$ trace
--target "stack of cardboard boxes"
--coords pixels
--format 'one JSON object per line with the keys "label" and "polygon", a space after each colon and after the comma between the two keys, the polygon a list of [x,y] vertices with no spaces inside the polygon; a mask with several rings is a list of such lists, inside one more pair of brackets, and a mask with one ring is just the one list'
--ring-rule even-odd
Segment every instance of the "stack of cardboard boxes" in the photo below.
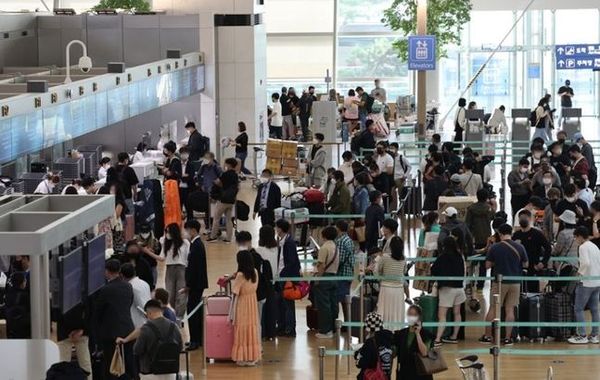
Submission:
{"label": "stack of cardboard boxes", "polygon": [[298,169],[299,165],[297,155],[298,143],[295,141],[288,141],[273,139],[268,139],[267,142],[266,157],[267,155],[266,169],[270,169],[275,175],[296,176],[298,173]]}
{"label": "stack of cardboard boxes", "polygon": [[298,173],[298,160],[297,155],[298,143],[295,141],[283,141],[282,156],[282,167],[281,174],[287,176],[296,176]]}

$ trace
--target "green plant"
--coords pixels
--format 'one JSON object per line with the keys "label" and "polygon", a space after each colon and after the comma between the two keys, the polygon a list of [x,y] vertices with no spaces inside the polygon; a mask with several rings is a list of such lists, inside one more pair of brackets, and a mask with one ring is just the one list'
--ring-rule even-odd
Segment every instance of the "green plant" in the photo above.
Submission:
{"label": "green plant", "polygon": [[109,9],[121,9],[131,11],[139,11],[146,12],[151,10],[150,4],[145,0],[102,0],[96,5],[92,9],[96,11],[98,10]]}
{"label": "green plant", "polygon": [[[428,0],[427,17],[427,34],[436,36],[437,40],[436,51],[436,57],[441,58],[447,56],[447,46],[453,44],[460,45],[461,39],[461,32],[466,24],[471,20],[470,14],[472,7],[471,0]],[[399,31],[403,33],[403,37],[393,42],[394,49],[402,60],[408,61],[408,41],[406,37],[416,34],[417,22],[417,0],[394,0],[390,7],[384,11],[384,16],[382,22],[395,31]]]}

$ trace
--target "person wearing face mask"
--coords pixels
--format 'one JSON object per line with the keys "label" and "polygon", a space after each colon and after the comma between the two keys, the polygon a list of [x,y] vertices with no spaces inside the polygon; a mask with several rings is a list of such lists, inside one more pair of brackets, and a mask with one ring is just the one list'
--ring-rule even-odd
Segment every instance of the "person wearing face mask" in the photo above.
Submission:
{"label": "person wearing face mask", "polygon": [[178,318],[183,318],[186,307],[186,295],[180,291],[186,287],[185,277],[185,273],[188,262],[188,258],[190,250],[190,242],[182,238],[180,227],[174,223],[166,226],[165,230],[165,234],[160,240],[162,248],[159,260],[165,262],[166,266],[165,283],[170,296],[169,302],[174,308]]}
{"label": "person wearing face mask", "polygon": [[194,168],[189,159],[190,157],[190,152],[188,146],[183,146],[179,151],[181,159],[181,180],[179,183],[179,194],[180,202],[186,212],[186,214],[193,213],[193,210],[187,208],[187,203],[188,195],[195,190]]}
{"label": "person wearing face mask", "polygon": [[369,193],[370,206],[366,209],[365,216],[365,239],[366,237],[365,246],[365,250],[367,251],[371,249],[377,247],[380,234],[380,227],[383,223],[385,219],[385,213],[382,205],[383,201],[381,192],[377,190],[374,190]]}
{"label": "person wearing face mask", "polygon": [[[576,242],[573,234],[577,226],[577,221],[575,213],[567,209],[559,218],[559,231],[557,235],[556,242],[552,249],[552,257],[567,257],[572,258],[578,256],[578,243]],[[554,267],[558,274],[564,273],[568,275],[572,273],[570,269],[577,267],[577,262],[555,262]],[[553,291],[558,291],[563,289],[569,284],[565,282],[560,282],[553,286]]]}
{"label": "person wearing face mask", "polygon": [[557,174],[560,179],[561,183],[569,183],[568,173],[567,171],[570,166],[570,162],[567,155],[563,154],[563,146],[558,142],[554,142],[556,143],[551,144],[548,149],[551,153],[550,160],[550,164]]}
{"label": "person wearing face mask", "polygon": [[562,193],[560,189],[556,188],[551,188],[547,194],[548,203],[544,210],[544,216],[542,228],[544,234],[549,241],[552,242],[556,240],[556,237],[559,230],[559,225],[554,216],[555,215],[554,211],[558,202],[561,197]]}
{"label": "person wearing face mask", "polygon": [[591,205],[594,200],[594,194],[592,190],[587,186],[587,181],[582,178],[576,178],[572,181],[575,186],[578,199],[584,201],[589,209]]}
{"label": "person wearing face mask", "polygon": [[145,223],[140,225],[139,232],[134,238],[141,252],[145,257],[151,268],[153,280],[153,284],[156,284],[157,278],[157,261],[160,261],[161,244],[158,239],[155,238],[150,224]]}
{"label": "person wearing face mask", "polygon": [[104,157],[99,161],[98,166],[99,164],[98,173],[98,179],[101,180],[106,179],[108,170],[110,167],[110,161],[111,161],[109,157]]}
{"label": "person wearing face mask", "polygon": [[411,179],[411,173],[412,167],[407,158],[400,154],[398,143],[390,143],[390,148],[389,152],[393,159],[394,164],[393,169],[391,195],[392,193],[392,209],[396,210],[398,206],[398,197],[402,195],[406,181]]}
{"label": "person wearing face mask", "polygon": [[381,189],[380,189],[383,193],[390,194],[391,188],[393,183],[394,175],[394,158],[391,154],[386,151],[386,143],[382,142],[378,142],[376,146],[376,152],[374,156],[374,159],[379,169],[379,173],[381,185]]}
{"label": "person wearing face mask", "polygon": [[[190,240],[190,245],[189,254],[187,258],[187,265],[185,271],[185,287],[183,291],[187,296],[187,310],[188,316],[202,301],[203,293],[208,287],[208,279],[205,247],[200,238],[200,224],[197,220],[186,221],[184,227]],[[192,351],[197,349],[202,346],[203,338],[203,313],[201,308],[189,318],[190,343],[186,346],[188,351]]]}
{"label": "person wearing face mask", "polygon": [[132,163],[136,163],[141,162],[144,160],[144,153],[145,153],[147,149],[147,145],[141,142],[137,145],[132,161]]}
{"label": "person wearing face mask", "polygon": [[212,224],[210,237],[206,240],[209,242],[216,242],[218,238],[219,228],[219,220],[224,214],[226,221],[226,237],[222,240],[227,243],[231,241],[233,234],[233,229],[232,214],[234,205],[235,205],[239,189],[239,179],[236,170],[238,164],[236,158],[227,158],[225,161],[225,170],[218,179],[215,180],[213,189],[211,193],[211,198],[217,198],[215,209],[213,214],[214,220]]}
{"label": "person wearing face mask", "polygon": [[185,126],[186,131],[189,135],[187,145],[186,145],[189,150],[189,161],[198,161],[209,151],[210,147],[210,140],[204,136],[198,131],[194,122],[188,122]]}
{"label": "person wearing face mask", "polygon": [[[291,227],[289,222],[282,219],[277,220],[275,229],[279,241],[278,248],[277,261],[278,265],[275,271],[277,277],[289,277],[300,276],[301,267],[297,251],[297,246],[295,240],[290,234]],[[281,336],[296,337],[296,326],[295,301],[283,298],[284,282],[277,282],[275,286],[278,307],[277,330],[277,335]]]}
{"label": "person wearing face mask", "polygon": [[424,183],[424,194],[425,198],[423,204],[423,211],[429,212],[438,210],[438,202],[439,198],[448,188],[448,183],[444,175],[444,171],[443,167],[439,166],[435,166],[433,171],[433,175],[430,179]]}
{"label": "person wearing face mask", "polygon": [[534,195],[540,197],[541,199],[548,200],[548,193],[552,188],[561,189],[554,185],[554,177],[551,171],[542,171],[542,185],[540,185],[536,182],[533,193]]}
{"label": "person wearing face mask", "polygon": [[591,213],[592,215],[591,226],[592,235],[590,240],[600,248],[600,201],[594,201],[591,206]]}
{"label": "person wearing face mask", "polygon": [[458,102],[458,107],[454,122],[454,128],[455,136],[454,141],[458,142],[463,141],[463,134],[468,122],[466,116],[466,111],[465,107],[467,103],[466,99],[460,98]]}
{"label": "person wearing face mask", "polygon": [[309,185],[315,187],[320,188],[325,180],[326,176],[326,172],[325,163],[327,160],[327,152],[325,148],[322,144],[325,138],[323,134],[319,133],[315,133],[313,143],[310,154],[310,158],[308,167],[309,171]]}
{"label": "person wearing face mask", "polygon": [[126,243],[125,254],[121,255],[117,255],[122,264],[131,264],[134,266],[137,277],[148,285],[149,289],[152,290],[155,288],[155,281],[153,276],[152,269],[149,259],[149,257],[143,254],[140,247],[137,242],[137,240],[131,240]]}
{"label": "person wearing face mask", "polygon": [[238,129],[239,133],[235,140],[231,142],[231,145],[235,147],[235,158],[239,159],[241,163],[240,170],[245,175],[253,174],[245,166],[245,161],[248,155],[248,136],[246,132],[246,124],[241,120],[238,124]]}
{"label": "person wearing face mask", "polygon": [[443,245],[446,237],[453,235],[453,231],[460,231],[460,236],[462,236],[462,244],[457,248],[467,257],[472,255],[474,246],[472,234],[466,223],[458,219],[458,211],[455,207],[449,206],[441,213],[446,217],[445,223],[442,224],[438,239],[438,249],[443,249]]}
{"label": "person wearing face mask", "polygon": [[530,149],[531,150],[529,154],[527,155],[529,159],[530,163],[530,167],[533,168],[535,164],[536,165],[541,163],[542,158],[544,155],[544,148],[542,144],[533,143]]}
{"label": "person wearing face mask", "polygon": [[530,218],[531,227],[534,227],[538,221],[536,218],[539,210],[543,210],[545,206],[544,200],[539,197],[534,195],[530,197],[528,201],[524,207],[516,211],[513,220],[513,226],[515,231],[518,231],[520,229],[519,220],[519,214],[525,210],[529,211],[532,216],[531,220]]}
{"label": "person wearing face mask", "polygon": [[559,216],[566,210],[570,210],[574,212],[577,216],[579,222],[581,223],[588,214],[589,210],[587,203],[577,197],[577,192],[576,187],[572,184],[568,184],[564,186],[564,199],[560,200],[557,204],[555,212],[556,215]]}
{"label": "person wearing face mask", "polygon": [[569,155],[572,163],[570,171],[571,178],[572,177],[578,178],[577,177],[589,180],[590,165],[586,158],[583,155],[579,146],[580,145],[572,145],[569,149]]}
{"label": "person wearing face mask", "polygon": [[44,180],[39,183],[34,192],[34,194],[51,194],[53,193],[56,186],[60,181],[60,177],[56,175],[48,175]]}
{"label": "person wearing face mask", "polygon": [[253,215],[253,219],[256,219],[256,215],[260,216],[261,226],[269,225],[273,226],[275,223],[274,209],[281,207],[281,188],[274,182],[272,180],[273,175],[270,169],[264,169],[259,178],[261,183],[258,188],[254,204]]}
{"label": "person wearing face mask", "polygon": [[[576,322],[585,323],[585,309],[589,307],[592,321],[596,324],[600,321],[600,314],[598,309],[600,289],[600,280],[586,280],[582,279],[575,291],[574,309]],[[600,251],[597,246],[589,240],[589,232],[588,228],[584,226],[580,226],[575,230],[574,235],[579,245],[579,267],[577,275],[583,277],[596,277],[600,275]],[[599,329],[597,325],[592,327],[590,336],[586,336],[586,330],[585,326],[581,326],[576,329],[578,334],[568,339],[568,342],[572,344],[585,344],[592,343],[596,344],[600,342],[598,335]]]}
{"label": "person wearing face mask", "polygon": [[134,213],[134,202],[137,196],[137,185],[140,183],[134,170],[129,165],[129,156],[127,152],[122,152],[118,154],[118,161],[116,165],[108,169],[107,173],[106,184],[110,186],[114,184],[119,187],[121,193],[127,206],[128,213]]}
{"label": "person wearing face mask", "polygon": [[165,179],[174,179],[178,181],[181,179],[182,171],[182,166],[180,158],[175,155],[177,148],[175,142],[171,141],[165,143],[163,149],[163,154],[166,158],[165,164],[162,170],[162,173],[165,177]]}
{"label": "person wearing face mask", "polygon": [[560,188],[563,185],[558,174],[554,168],[550,165],[549,158],[545,156],[543,156],[539,165],[535,165],[533,174],[531,178],[532,180],[532,188],[535,193],[535,187],[544,185],[543,180],[543,174],[546,172],[551,172],[552,184],[553,185]]}
{"label": "person wearing face mask", "polygon": [[524,158],[519,161],[519,165],[508,174],[507,181],[511,191],[511,207],[513,211],[513,215],[527,204],[531,194],[531,181],[528,175],[530,164],[527,159]]}
{"label": "person wearing face mask", "polygon": [[384,322],[382,316],[375,312],[370,312],[365,319],[365,331],[368,334],[363,345],[354,354],[356,365],[360,370],[357,379],[362,380],[365,378],[365,371],[369,369],[375,369],[379,363],[387,379],[391,379],[391,374],[393,363],[393,335],[391,331],[384,329]]}
{"label": "person wearing face mask", "polygon": [[[528,276],[535,276],[542,275],[545,268],[547,268],[549,259],[552,251],[551,245],[544,235],[542,231],[537,228],[532,227],[532,222],[533,214],[528,210],[524,210],[518,213],[520,230],[513,233],[512,240],[518,242],[524,246],[528,257],[529,266],[528,269]],[[539,281],[529,281],[527,284],[527,292],[539,292]]]}
{"label": "person wearing face mask", "polygon": [[338,170],[333,173],[333,183],[334,187],[330,198],[328,204],[328,208],[330,213],[335,214],[350,214],[352,210],[351,209],[351,199],[350,192],[347,186],[345,181],[343,172]]}
{"label": "person wearing face mask", "polygon": [[[211,152],[207,152],[202,160],[202,164],[196,175],[196,190],[188,198],[188,203],[187,210],[191,209],[205,213],[205,229],[208,230],[210,225],[211,217],[210,209],[216,202],[216,200],[209,197],[211,193],[215,181],[219,178],[222,173],[222,169],[215,160],[215,155]],[[188,214],[188,220],[193,217],[193,212]]]}
{"label": "person wearing face mask", "polygon": [[352,168],[352,165],[354,161],[354,156],[351,151],[345,151],[342,155],[342,159],[343,161],[339,168],[339,170],[343,172],[345,181],[352,193],[355,188],[353,185],[354,175]]}
{"label": "person wearing face mask", "polygon": [[434,337],[426,330],[422,328],[422,309],[416,305],[411,305],[407,311],[407,318],[408,327],[398,331],[394,332],[393,342],[397,355],[398,361],[396,373],[396,379],[409,380],[433,380],[432,375],[419,375],[417,369],[416,364],[415,355],[427,356],[428,352],[433,346]]}
{"label": "person wearing face mask", "polygon": [[573,137],[573,141],[580,147],[581,153],[585,158],[589,166],[588,178],[589,182],[588,186],[590,189],[594,189],[597,181],[597,168],[595,162],[593,150],[592,146],[588,143],[581,133],[575,133]]}
{"label": "person wearing face mask", "polygon": [[[386,239],[386,244],[383,249],[383,255],[378,257],[375,262],[374,274],[387,277],[399,277],[404,275],[406,266],[406,261],[404,253],[404,243],[401,238],[395,235],[395,230],[391,230],[398,225],[390,222],[394,221],[389,219],[384,222],[382,230]],[[377,307],[378,312],[382,315],[384,322],[390,322],[403,321],[405,312],[405,296],[402,290],[405,282],[399,279],[381,281]]]}

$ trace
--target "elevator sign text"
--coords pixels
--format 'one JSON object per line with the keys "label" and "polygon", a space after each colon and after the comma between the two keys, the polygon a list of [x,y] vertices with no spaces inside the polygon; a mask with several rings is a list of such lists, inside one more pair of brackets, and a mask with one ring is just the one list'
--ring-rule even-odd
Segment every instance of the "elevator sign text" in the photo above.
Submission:
{"label": "elevator sign text", "polygon": [[423,71],[436,69],[436,40],[435,36],[409,36],[408,40],[409,48],[409,53],[408,66],[409,70],[414,70]]}
{"label": "elevator sign text", "polygon": [[574,44],[570,45],[556,45],[555,49],[556,61],[556,70],[573,70],[596,69],[600,69],[600,44]]}

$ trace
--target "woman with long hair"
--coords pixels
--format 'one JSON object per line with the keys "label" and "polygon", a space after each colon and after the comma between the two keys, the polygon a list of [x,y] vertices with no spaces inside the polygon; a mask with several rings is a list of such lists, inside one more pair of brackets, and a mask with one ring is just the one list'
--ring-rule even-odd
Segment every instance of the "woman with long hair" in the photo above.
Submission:
{"label": "woman with long hair", "polygon": [[415,355],[427,356],[429,350],[433,345],[433,340],[431,334],[426,330],[422,328],[422,310],[418,305],[413,305],[408,308],[407,315],[407,322],[410,326],[394,333],[394,345],[396,349],[397,356],[396,379],[409,380],[431,380],[434,378],[430,375],[418,375],[417,371]]}
{"label": "woman with long hair", "polygon": [[247,250],[242,250],[237,255],[237,259],[238,269],[232,284],[232,291],[235,297],[234,304],[234,310],[232,318],[234,329],[234,340],[232,350],[232,360],[236,362],[239,366],[254,366],[261,358],[261,344],[259,338],[259,326],[257,304],[258,273],[254,266],[251,252]]}
{"label": "woman with long hair", "polygon": [[[440,323],[435,341],[435,345],[441,345],[442,342],[456,344],[460,326],[454,326],[452,334],[448,337],[442,337],[445,328],[444,324],[448,309],[452,308],[454,313],[454,322],[461,322],[461,306],[466,300],[466,296],[462,280],[453,280],[449,281],[441,280],[437,281],[439,294],[438,319]],[[464,277],[465,273],[465,263],[462,255],[458,248],[456,239],[451,236],[445,238],[441,252],[432,266],[431,271],[432,276],[445,277]]]}
{"label": "woman with long hair", "polygon": [[182,318],[186,309],[186,299],[185,295],[179,291],[186,287],[185,276],[185,271],[187,266],[190,243],[182,238],[181,231],[179,227],[175,222],[166,226],[165,230],[165,234],[160,240],[162,248],[160,256],[161,260],[165,262],[166,266],[165,284],[166,288],[169,293],[169,302],[175,309],[178,318]]}
{"label": "woman with long hair", "polygon": [[[275,231],[273,227],[269,225],[265,225],[259,229],[259,239],[256,251],[263,259],[263,273],[265,275],[267,263],[269,264],[270,270],[273,278],[278,277],[278,245],[275,236]],[[261,329],[262,337],[268,340],[273,340],[276,336],[276,319],[278,311],[277,304],[272,288],[271,291],[268,291],[261,315]]]}
{"label": "woman with long hair", "polygon": [[404,242],[400,237],[395,236],[390,239],[389,246],[390,252],[386,252],[377,260],[374,272],[378,275],[383,276],[394,276],[399,278],[396,280],[385,280],[381,281],[380,292],[377,307],[377,312],[382,315],[384,322],[403,322],[405,314],[405,295],[403,291],[404,281],[400,278],[404,275],[406,263],[404,253]]}

